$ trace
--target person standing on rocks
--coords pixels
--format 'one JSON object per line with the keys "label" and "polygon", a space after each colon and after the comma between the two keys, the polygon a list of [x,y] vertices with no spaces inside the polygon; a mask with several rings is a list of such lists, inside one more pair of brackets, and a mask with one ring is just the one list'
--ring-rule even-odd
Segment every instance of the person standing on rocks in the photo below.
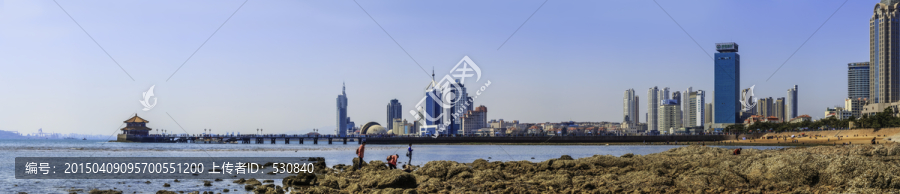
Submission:
{"label": "person standing on rocks", "polygon": [[413,149],[411,148],[412,144],[410,143],[407,151],[408,151],[406,155],[409,159],[407,165],[411,165],[411,160]]}
{"label": "person standing on rocks", "polygon": [[357,167],[357,169],[360,169],[364,161],[364,154],[366,142],[364,141],[363,141],[359,148],[356,151],[357,156],[358,154],[359,161]]}

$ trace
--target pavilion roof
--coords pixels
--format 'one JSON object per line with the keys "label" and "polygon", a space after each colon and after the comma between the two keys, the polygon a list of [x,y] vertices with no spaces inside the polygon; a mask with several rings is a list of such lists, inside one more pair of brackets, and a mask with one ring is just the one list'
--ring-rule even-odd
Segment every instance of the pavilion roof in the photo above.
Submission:
{"label": "pavilion roof", "polygon": [[128,123],[132,123],[139,122],[148,123],[150,122],[140,117],[135,114],[135,116],[123,122]]}

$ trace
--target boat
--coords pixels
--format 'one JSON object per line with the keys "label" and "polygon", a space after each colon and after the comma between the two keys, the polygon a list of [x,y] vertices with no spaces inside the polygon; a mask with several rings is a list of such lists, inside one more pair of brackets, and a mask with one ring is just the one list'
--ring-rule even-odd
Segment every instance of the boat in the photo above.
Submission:
{"label": "boat", "polygon": [[75,139],[77,138],[71,137],[66,137],[63,139]]}
{"label": "boat", "polygon": [[86,138],[84,138],[81,140],[86,140]]}

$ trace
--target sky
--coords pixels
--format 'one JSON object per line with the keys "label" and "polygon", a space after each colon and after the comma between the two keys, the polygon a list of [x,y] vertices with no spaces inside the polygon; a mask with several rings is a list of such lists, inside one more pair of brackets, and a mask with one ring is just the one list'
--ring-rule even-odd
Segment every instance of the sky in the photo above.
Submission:
{"label": "sky", "polygon": [[[869,23],[876,0],[848,1],[831,0],[761,1],[696,0],[692,1],[656,0],[618,1],[376,1],[255,1],[130,1],[58,1],[0,0],[0,129],[32,134],[42,127],[44,132],[101,134],[116,134],[123,121],[136,114],[150,121],[149,127],[177,133],[228,132],[253,133],[260,127],[267,133],[306,133],[315,129],[332,134],[336,123],[336,98],[346,82],[349,115],[356,124],[386,121],[386,104],[396,97],[408,112],[423,96],[433,70],[438,78],[446,74],[466,55],[481,68],[482,78],[466,81],[470,93],[488,81],[492,82],[474,102],[488,107],[488,119],[518,120],[522,122],[598,121],[622,122],[624,91],[632,87],[641,99],[641,121],[645,120],[647,88],[655,86],[683,92],[687,87],[707,91],[706,102],[712,101],[714,43],[733,42],[740,44],[742,89],[754,85],[757,97],[784,97],[791,86],[799,85],[799,113],[821,118],[826,107],[842,106],[847,94],[847,63],[869,61]],[[142,111],[142,94],[153,86],[158,105],[148,111]],[[404,119],[412,120],[412,116],[404,112]],[[833,17],[816,31],[834,13]]]}

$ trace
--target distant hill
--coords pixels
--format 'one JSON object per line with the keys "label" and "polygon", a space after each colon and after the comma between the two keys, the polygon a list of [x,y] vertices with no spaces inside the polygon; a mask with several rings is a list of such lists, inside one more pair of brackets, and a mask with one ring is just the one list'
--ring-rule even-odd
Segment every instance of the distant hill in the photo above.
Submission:
{"label": "distant hill", "polygon": [[23,136],[18,133],[19,132],[13,131],[8,131],[0,130],[0,139],[23,139],[27,138]]}

